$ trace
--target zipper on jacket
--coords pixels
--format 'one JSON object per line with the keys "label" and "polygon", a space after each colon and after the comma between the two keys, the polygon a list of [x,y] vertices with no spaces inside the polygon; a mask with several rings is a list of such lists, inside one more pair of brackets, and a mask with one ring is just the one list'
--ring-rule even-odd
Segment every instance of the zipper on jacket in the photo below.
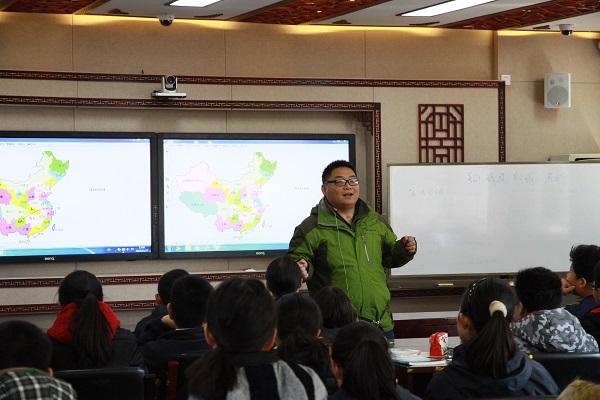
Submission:
{"label": "zipper on jacket", "polygon": [[367,235],[364,233],[362,233],[361,236],[364,246],[366,255],[367,257],[367,261],[370,262],[370,258],[369,254],[365,237]]}

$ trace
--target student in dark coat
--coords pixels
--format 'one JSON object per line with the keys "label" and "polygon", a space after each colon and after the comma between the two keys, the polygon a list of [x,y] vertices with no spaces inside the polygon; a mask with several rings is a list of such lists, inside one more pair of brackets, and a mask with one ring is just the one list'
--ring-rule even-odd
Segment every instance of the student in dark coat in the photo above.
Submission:
{"label": "student in dark coat", "polygon": [[463,295],[457,325],[462,344],[454,349],[452,361],[441,372],[435,373],[426,389],[424,398],[430,400],[460,400],[475,397],[505,397],[543,395],[557,395],[560,391],[550,374],[537,362],[529,358],[525,352],[519,351],[510,328],[518,301],[515,292],[507,283],[495,278],[484,278],[471,284]]}
{"label": "student in dark coat", "polygon": [[570,252],[571,265],[566,277],[562,279],[562,293],[565,295],[572,293],[581,298],[581,302],[567,305],[565,309],[575,316],[580,317],[588,312],[597,305],[592,292],[592,287],[589,285],[593,283],[594,266],[600,261],[600,247],[595,245],[580,245],[573,246]]}
{"label": "student in dark coat", "polygon": [[594,337],[599,344],[600,342],[600,306],[598,306],[600,303],[600,290],[597,285],[600,285],[600,261],[594,266],[594,280],[591,284],[593,291],[593,296],[597,305],[595,308],[593,308],[579,319],[582,325],[586,332]]}
{"label": "student in dark coat", "polygon": [[157,292],[155,295],[156,307],[151,313],[151,314],[141,319],[136,325],[134,332],[135,337],[138,338],[145,333],[147,326],[150,322],[158,319],[159,320],[163,317],[168,314],[166,305],[170,303],[170,293],[174,281],[181,277],[189,274],[185,269],[174,269],[163,274],[159,280],[157,287]]}
{"label": "student in dark coat", "polygon": [[143,360],[133,335],[130,331],[120,327],[120,320],[103,300],[103,293],[101,284],[97,277],[91,273],[83,270],[78,270],[69,274],[62,280],[58,291],[60,311],[53,325],[47,331],[53,345],[51,367],[55,370],[82,369],[126,366],[143,367]]}
{"label": "student in dark coat", "polygon": [[202,325],[205,315],[207,301],[209,296],[213,291],[211,284],[204,278],[194,275],[187,275],[179,278],[173,283],[171,294],[171,302],[167,305],[168,315],[159,320],[154,320],[151,324],[161,324],[167,327],[163,334],[143,345],[142,350],[144,361],[149,373],[153,373],[160,377],[166,376],[168,361],[175,360],[180,354],[205,351],[211,348],[206,342]]}

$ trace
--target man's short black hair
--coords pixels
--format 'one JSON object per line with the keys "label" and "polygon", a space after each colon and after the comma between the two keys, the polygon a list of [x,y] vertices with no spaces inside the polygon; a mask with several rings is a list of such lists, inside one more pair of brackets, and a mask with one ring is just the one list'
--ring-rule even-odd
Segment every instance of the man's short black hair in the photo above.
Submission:
{"label": "man's short black hair", "polygon": [[560,307],[562,302],[561,279],[555,272],[543,267],[534,267],[520,270],[516,276],[515,289],[518,297],[527,312],[531,312],[541,310],[550,310]]}
{"label": "man's short black hair", "polygon": [[341,167],[346,167],[351,169],[357,177],[357,174],[356,169],[353,164],[348,161],[344,160],[336,160],[327,165],[323,171],[322,176],[322,183],[325,183],[330,178],[332,173],[334,169]]}
{"label": "man's short black hair", "polygon": [[594,267],[600,260],[600,247],[595,245],[580,245],[576,246],[573,246],[570,252],[570,259],[577,278],[585,278],[589,283],[594,281],[593,273]]}
{"label": "man's short black hair", "polygon": [[206,307],[208,298],[213,291],[213,287],[206,279],[199,276],[188,274],[177,279],[172,286],[170,306],[174,321],[178,328],[197,328],[201,326],[205,318],[206,312]]}
{"label": "man's short black hair", "polygon": [[44,371],[48,369],[50,365],[52,348],[51,342],[47,334],[40,328],[28,322],[19,320],[14,320],[0,323],[0,369],[24,367],[35,368]]}
{"label": "man's short black hair", "polygon": [[162,275],[159,281],[157,291],[162,300],[162,304],[166,306],[171,301],[170,298],[171,289],[174,281],[183,276],[189,275],[189,272],[183,269],[174,269],[169,271]]}

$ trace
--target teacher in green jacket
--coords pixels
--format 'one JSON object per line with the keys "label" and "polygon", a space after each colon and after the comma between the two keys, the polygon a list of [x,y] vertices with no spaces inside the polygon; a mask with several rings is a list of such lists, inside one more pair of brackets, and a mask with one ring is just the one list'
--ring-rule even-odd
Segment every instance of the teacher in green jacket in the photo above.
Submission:
{"label": "teacher in green jacket", "polygon": [[311,297],[322,287],[332,285],[340,288],[346,292],[351,301],[358,319],[375,324],[381,328],[389,339],[394,339],[392,314],[388,307],[391,295],[387,283],[386,268],[400,267],[412,260],[418,248],[414,237],[406,236],[399,239],[386,221],[365,202],[359,198],[360,188],[355,167],[349,161],[339,160],[329,164],[323,171],[321,189],[324,196],[303,222],[295,228],[288,252],[297,262],[301,270]]}

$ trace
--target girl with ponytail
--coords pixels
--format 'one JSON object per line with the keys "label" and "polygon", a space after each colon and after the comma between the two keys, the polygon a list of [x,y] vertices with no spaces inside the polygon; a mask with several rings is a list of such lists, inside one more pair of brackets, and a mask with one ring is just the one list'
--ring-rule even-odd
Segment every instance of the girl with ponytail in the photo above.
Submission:
{"label": "girl with ponytail", "polygon": [[126,366],[144,367],[142,356],[137,347],[135,338],[130,331],[120,328],[120,320],[103,300],[103,292],[101,284],[95,275],[83,270],[77,270],[67,275],[61,282],[58,292],[58,298],[60,310],[56,320],[48,330],[53,346],[51,367],[55,370],[80,369]]}
{"label": "girl with ponytail", "polygon": [[274,302],[270,293],[261,281],[251,278],[230,278],[219,285],[208,299],[204,328],[207,343],[214,348],[202,356],[187,369],[189,400],[198,400],[233,399],[237,400],[254,399],[274,399],[323,400],[327,398],[327,393],[321,380],[313,369],[279,360],[272,349],[275,342],[277,321]]}
{"label": "girl with ponytail", "polygon": [[503,281],[495,278],[484,278],[470,284],[463,295],[457,322],[458,331],[462,344],[455,348],[451,363],[433,377],[425,392],[425,399],[438,400],[448,399],[459,400],[474,397],[504,397],[542,395],[557,395],[559,390],[550,374],[538,363],[530,359],[527,354],[518,350],[510,328],[518,301],[513,288]]}

